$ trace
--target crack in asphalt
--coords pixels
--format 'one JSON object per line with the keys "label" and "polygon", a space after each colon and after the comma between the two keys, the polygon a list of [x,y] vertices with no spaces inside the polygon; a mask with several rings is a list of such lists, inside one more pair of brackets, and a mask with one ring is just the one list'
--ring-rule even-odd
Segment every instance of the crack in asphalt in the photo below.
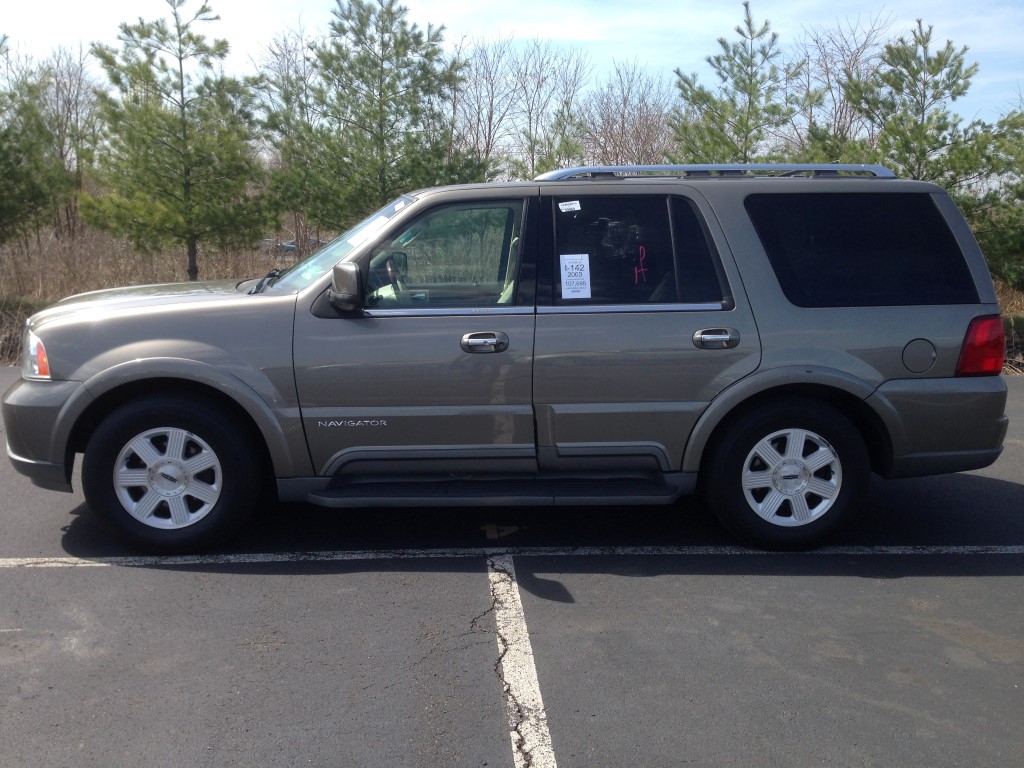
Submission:
{"label": "crack in asphalt", "polygon": [[[509,650],[509,640],[496,621],[496,635],[499,651],[493,670],[502,685],[513,746],[515,766],[532,767],[531,751],[526,747],[526,738],[523,732],[523,724],[526,718],[524,710],[504,672],[504,662]],[[488,558],[488,567],[509,584],[515,583],[513,577],[508,569],[493,558]],[[496,582],[491,579],[491,606],[488,612],[483,613],[481,618],[489,613],[496,613],[503,601]]]}
{"label": "crack in asphalt", "polygon": [[[516,768],[556,768],[538,683],[521,604],[518,599],[518,588],[510,555],[488,557],[491,607],[473,621],[476,626],[484,631],[479,622],[490,613],[495,614],[495,632],[499,652],[494,667],[495,674],[501,683],[504,695]],[[513,654],[524,657],[520,659],[509,658]]]}

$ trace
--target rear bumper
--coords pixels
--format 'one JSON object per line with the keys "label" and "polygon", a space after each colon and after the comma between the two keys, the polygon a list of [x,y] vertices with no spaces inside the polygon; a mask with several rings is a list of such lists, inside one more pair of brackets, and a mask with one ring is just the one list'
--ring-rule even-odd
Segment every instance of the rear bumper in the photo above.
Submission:
{"label": "rear bumper", "polygon": [[996,449],[984,451],[978,451],[916,454],[894,458],[888,472],[884,475],[889,479],[914,477],[973,470],[989,466],[995,462],[1002,453],[1002,446]]}
{"label": "rear bumper", "polygon": [[891,442],[891,456],[882,472],[885,477],[898,478],[974,470],[991,465],[1001,453],[1009,422],[1005,414],[1007,387],[1001,376],[971,378],[927,379],[890,381],[881,386],[868,402],[884,420]]}

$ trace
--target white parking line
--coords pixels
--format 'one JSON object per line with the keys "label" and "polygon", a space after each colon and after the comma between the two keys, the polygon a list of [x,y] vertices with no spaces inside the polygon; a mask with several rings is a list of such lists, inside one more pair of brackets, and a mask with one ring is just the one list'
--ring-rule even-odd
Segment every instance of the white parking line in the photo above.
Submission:
{"label": "white parking line", "polygon": [[1018,545],[981,545],[939,546],[923,545],[828,547],[800,553],[770,552],[735,546],[604,547],[520,547],[330,551],[134,557],[46,557],[0,558],[0,568],[129,567],[209,566],[259,564],[283,564],[295,562],[334,562],[401,559],[490,558],[501,556],[529,557],[552,556],[560,557],[615,556],[692,556],[799,557],[938,556],[1024,555],[1024,544]]}
{"label": "white parking line", "polygon": [[502,554],[488,558],[488,573],[496,624],[499,655],[498,669],[502,681],[507,709],[515,768],[557,768],[533,654],[511,554]]}

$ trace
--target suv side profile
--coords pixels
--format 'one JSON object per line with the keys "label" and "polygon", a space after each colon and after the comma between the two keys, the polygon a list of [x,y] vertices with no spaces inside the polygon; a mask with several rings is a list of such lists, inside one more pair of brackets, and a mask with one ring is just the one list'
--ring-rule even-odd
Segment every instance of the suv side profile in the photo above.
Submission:
{"label": "suv side profile", "polygon": [[238,530],[251,510],[267,497],[339,508],[481,505],[666,504],[700,491],[724,526],[755,547],[804,548],[819,545],[859,512],[871,472],[893,478],[977,469],[996,461],[1006,432],[1003,331],[993,285],[977,242],[951,198],[936,185],[900,179],[878,165],[597,166],[553,172],[530,182],[447,186],[405,194],[288,271],[253,280],[114,289],[71,297],[31,317],[24,332],[23,377],[2,398],[10,460],[40,487],[70,491],[75,454],[83,453],[82,482],[88,506],[136,548],[173,553],[213,546]]}

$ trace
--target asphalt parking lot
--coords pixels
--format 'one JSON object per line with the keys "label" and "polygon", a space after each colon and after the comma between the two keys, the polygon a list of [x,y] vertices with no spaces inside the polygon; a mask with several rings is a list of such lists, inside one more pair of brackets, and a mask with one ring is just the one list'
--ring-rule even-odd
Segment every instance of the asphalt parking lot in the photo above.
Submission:
{"label": "asphalt parking lot", "polygon": [[[1024,378],[1009,379],[1011,427],[1003,457],[987,470],[951,476],[873,483],[871,498],[839,546],[800,555],[765,554],[736,547],[695,501],[671,508],[394,510],[354,513],[287,505],[260,519],[229,551],[195,558],[139,558],[110,540],[84,508],[81,496],[41,492],[0,461],[0,766],[580,766],[1024,766]],[[17,373],[0,368],[0,391]]]}

